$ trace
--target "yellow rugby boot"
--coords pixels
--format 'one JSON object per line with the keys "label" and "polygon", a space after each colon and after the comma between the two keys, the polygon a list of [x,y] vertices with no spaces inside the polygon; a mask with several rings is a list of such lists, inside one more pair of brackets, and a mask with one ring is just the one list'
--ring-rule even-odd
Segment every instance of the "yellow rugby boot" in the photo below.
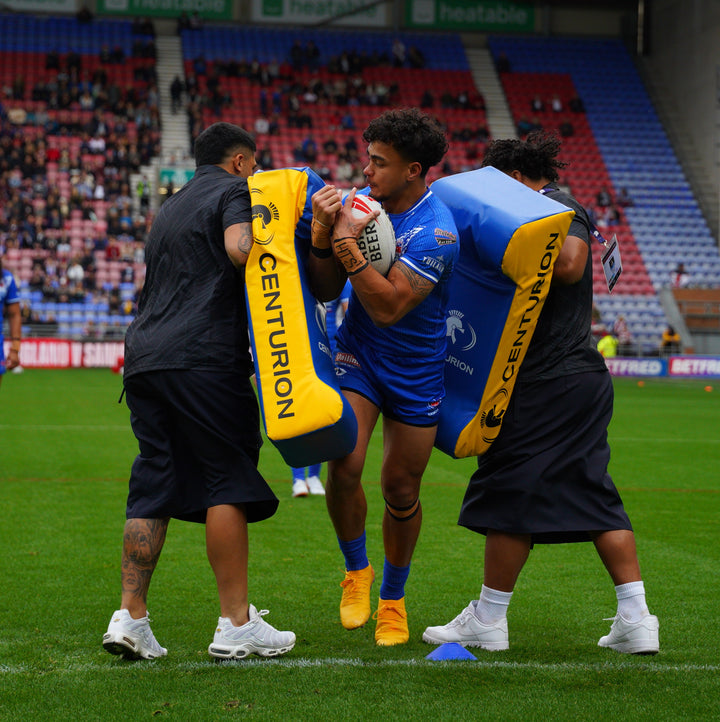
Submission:
{"label": "yellow rugby boot", "polygon": [[378,609],[374,616],[377,621],[375,636],[377,646],[389,646],[407,643],[409,635],[404,597],[398,600],[386,600],[380,599]]}
{"label": "yellow rugby boot", "polygon": [[343,590],[340,606],[340,616],[343,627],[350,630],[363,626],[368,620],[370,616],[370,589],[375,577],[372,566],[368,565],[365,569],[353,571],[346,571],[345,579],[340,583]]}

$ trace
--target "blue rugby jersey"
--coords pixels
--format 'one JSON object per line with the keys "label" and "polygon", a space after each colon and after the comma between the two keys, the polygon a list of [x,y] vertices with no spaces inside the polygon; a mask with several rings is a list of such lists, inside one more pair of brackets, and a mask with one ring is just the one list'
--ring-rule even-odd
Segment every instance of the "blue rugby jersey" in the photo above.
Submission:
{"label": "blue rugby jersey", "polygon": [[446,347],[446,314],[449,292],[448,284],[459,252],[458,235],[454,220],[448,208],[429,190],[407,211],[397,214],[388,214],[394,228],[397,241],[397,260],[406,264],[415,272],[434,283],[435,287],[423,301],[394,325],[386,328],[377,328],[353,291],[346,317],[338,332],[338,338],[351,349],[354,343],[371,344],[377,352],[394,356],[422,356],[430,360],[444,359]]}

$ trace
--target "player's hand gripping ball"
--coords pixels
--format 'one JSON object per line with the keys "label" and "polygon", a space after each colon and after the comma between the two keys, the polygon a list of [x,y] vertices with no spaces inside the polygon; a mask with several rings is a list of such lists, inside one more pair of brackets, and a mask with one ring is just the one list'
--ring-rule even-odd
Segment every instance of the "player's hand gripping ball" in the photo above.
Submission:
{"label": "player's hand gripping ball", "polygon": [[365,227],[357,240],[357,244],[362,254],[376,270],[385,277],[394,263],[396,251],[396,240],[393,226],[387,214],[377,200],[365,195],[356,195],[352,203],[353,215],[360,218],[376,210],[380,210],[380,215]]}

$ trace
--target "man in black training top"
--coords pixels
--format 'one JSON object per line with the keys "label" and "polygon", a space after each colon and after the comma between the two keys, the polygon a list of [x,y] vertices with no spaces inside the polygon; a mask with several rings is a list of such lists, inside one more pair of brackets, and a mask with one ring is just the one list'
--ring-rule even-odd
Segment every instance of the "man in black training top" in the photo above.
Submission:
{"label": "man in black training top", "polygon": [[241,658],[253,653],[273,657],[293,649],[295,633],[275,630],[248,601],[248,523],[266,519],[275,513],[279,502],[257,469],[261,441],[258,406],[251,380],[253,369],[249,348],[244,285],[244,266],[252,246],[251,201],[246,178],[254,173],[256,147],[251,135],[237,126],[219,121],[202,132],[195,141],[196,172],[193,178],[162,205],[149,235],[145,253],[147,272],[136,318],[128,330],[125,343],[124,385],[133,430],[141,449],[132,466],[123,542],[121,606],[112,616],[102,644],[111,653],[135,659],[164,656],[168,651],[158,644],[150,628],[146,604],[148,588],[164,542],[170,518],[205,523],[207,555],[217,581],[221,613],[209,654],[219,658]]}

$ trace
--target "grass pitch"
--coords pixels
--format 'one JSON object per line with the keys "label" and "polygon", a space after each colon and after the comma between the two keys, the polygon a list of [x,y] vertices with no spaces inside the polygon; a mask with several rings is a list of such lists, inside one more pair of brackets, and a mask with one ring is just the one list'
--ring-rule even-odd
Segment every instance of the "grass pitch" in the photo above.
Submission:
{"label": "grass pitch", "polygon": [[[660,617],[661,653],[654,657],[625,656],[596,646],[616,608],[613,587],[590,544],[539,546],[534,551],[518,583],[509,614],[511,649],[497,654],[472,649],[477,661],[435,662],[425,659],[433,648],[420,640],[426,625],[446,623],[480,593],[483,538],[457,526],[457,513],[474,462],[433,454],[422,488],[424,522],[407,589],[411,642],[398,648],[375,648],[373,622],[351,633],[341,628],[337,612],[343,564],[322,497],[292,499],[290,472],[270,442],[263,447],[260,466],[282,503],[274,518],[251,527],[250,600],[259,608],[270,608],[269,623],[297,633],[296,649],[281,659],[214,663],[207,653],[218,611],[214,581],[205,557],[202,526],[173,521],[148,600],[156,636],[169,650],[168,657],[151,662],[129,663],[105,653],[99,641],[119,600],[119,564],[127,478],[136,450],[125,406],[117,403],[122,381],[108,370],[32,371],[6,375],[0,389],[0,548],[0,720],[139,720],[154,717],[178,720],[437,720],[480,719],[527,720],[703,720],[720,718],[720,633],[717,626],[720,519],[720,388],[706,393],[707,382],[617,379],[615,416],[611,427],[612,473],[634,525],[651,610]],[[380,464],[380,433],[376,431],[366,469],[368,552],[377,570],[382,568]]]}

